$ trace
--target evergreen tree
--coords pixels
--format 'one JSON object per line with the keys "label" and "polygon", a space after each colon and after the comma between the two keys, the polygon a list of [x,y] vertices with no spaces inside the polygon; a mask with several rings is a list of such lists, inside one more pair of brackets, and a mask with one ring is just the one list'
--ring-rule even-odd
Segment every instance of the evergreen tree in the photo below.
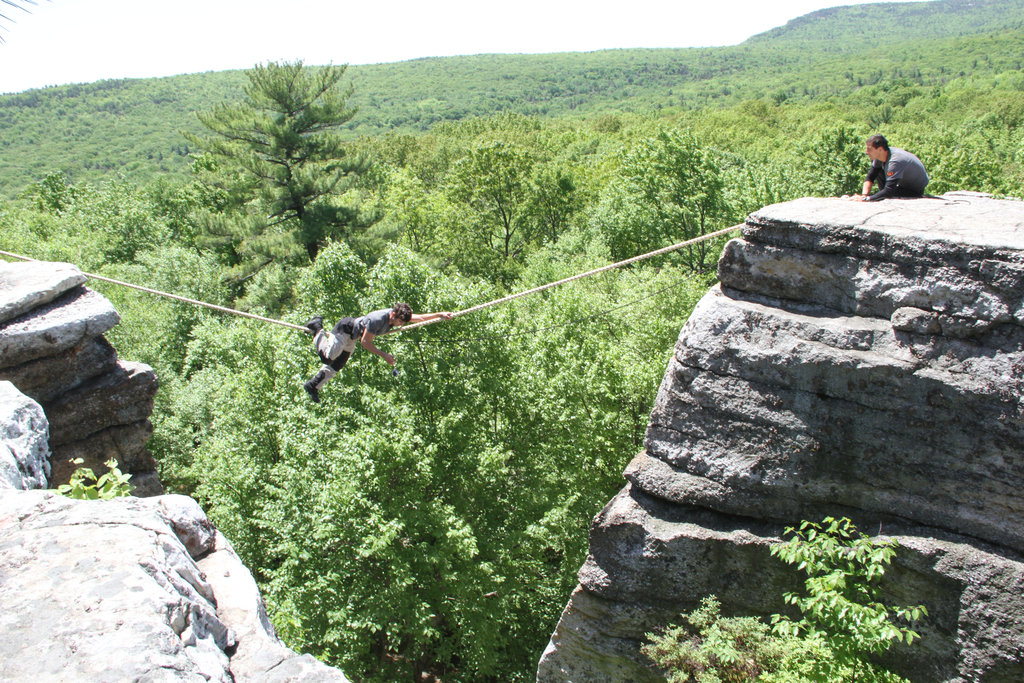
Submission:
{"label": "evergreen tree", "polygon": [[344,236],[357,219],[357,211],[339,200],[365,166],[365,161],[349,152],[338,131],[357,111],[346,104],[353,89],[339,86],[346,69],[345,65],[307,68],[300,62],[261,64],[246,73],[249,80],[242,102],[221,105],[197,116],[211,134],[206,136],[185,135],[209,156],[209,163],[197,166],[203,181],[223,191],[227,198],[222,211],[208,213],[203,220],[206,237],[226,248],[229,261],[247,276],[271,263],[312,261],[327,238]]}
{"label": "evergreen tree", "polygon": [[[26,5],[30,4],[33,5],[38,4],[33,0],[0,0],[0,10],[4,10],[4,5],[12,8],[21,10],[25,12],[29,12]],[[7,21],[14,23],[14,19],[0,11],[0,20]],[[3,35],[0,33],[0,44],[5,42]]]}

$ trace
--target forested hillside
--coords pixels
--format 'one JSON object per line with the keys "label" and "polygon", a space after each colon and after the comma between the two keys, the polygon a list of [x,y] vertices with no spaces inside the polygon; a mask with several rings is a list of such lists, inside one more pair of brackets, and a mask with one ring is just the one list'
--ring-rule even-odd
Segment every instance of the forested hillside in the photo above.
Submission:
{"label": "forested hillside", "polygon": [[[741,222],[754,208],[804,195],[831,196],[858,191],[865,173],[864,138],[877,131],[922,157],[935,194],[956,188],[1024,196],[1024,85],[1020,1],[969,3],[936,2],[935,30],[914,40],[867,42],[863,18],[890,24],[917,5],[876,5],[837,10],[731,48],[434,59],[358,68],[270,63],[253,70],[50,88],[0,97],[0,249],[300,324],[315,313],[332,322],[406,301],[417,312],[456,311]],[[361,347],[314,404],[302,386],[321,366],[306,334],[95,283],[123,315],[113,340],[121,356],[153,365],[160,380],[150,445],[169,489],[196,497],[251,569],[266,596],[273,623],[291,647],[340,666],[355,680],[533,681],[535,666],[586,556],[588,523],[620,486],[623,467],[640,448],[656,390],[679,329],[714,278],[720,240],[376,342],[397,360],[397,377],[387,362]],[[850,37],[841,51],[812,28]]]}
{"label": "forested hillside", "polygon": [[[753,99],[796,105],[844,99],[859,107],[877,97],[872,86],[932,88],[952,83],[1019,92],[1024,88],[1022,44],[1023,0],[937,0],[930,2],[851,6],[819,11],[732,47],[701,49],[626,50],[542,55],[488,55],[423,59],[400,63],[351,67],[347,73],[355,90],[351,102],[361,110],[346,130],[352,136],[424,131],[436,123],[506,112],[549,117],[590,117],[607,112],[668,113],[732,106]],[[137,182],[167,175],[182,177],[187,173],[189,147],[180,131],[198,132],[201,127],[193,113],[240,97],[245,80],[242,72],[218,72],[157,79],[123,80],[47,88],[0,96],[0,196],[12,196],[50,171],[61,170],[74,182],[95,180],[118,172]],[[908,95],[899,94],[894,104],[904,104]]]}
{"label": "forested hillside", "polygon": [[947,0],[942,2],[922,2],[839,6],[815,11],[792,20],[786,24],[753,37],[746,41],[746,45],[786,43],[790,45],[820,42],[829,43],[833,51],[860,51],[859,44],[876,41],[883,47],[895,47],[907,40],[954,38],[961,39],[972,35],[1006,30],[1017,31],[1024,29],[1024,3],[1019,0]]}

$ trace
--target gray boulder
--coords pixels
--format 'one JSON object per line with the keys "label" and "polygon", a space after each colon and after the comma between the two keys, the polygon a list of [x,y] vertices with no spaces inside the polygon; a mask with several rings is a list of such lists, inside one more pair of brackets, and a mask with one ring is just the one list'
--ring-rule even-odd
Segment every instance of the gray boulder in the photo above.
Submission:
{"label": "gray boulder", "polygon": [[116,350],[101,336],[87,338],[77,345],[53,356],[44,357],[18,365],[0,369],[0,376],[16,385],[23,393],[44,404],[55,400],[63,394],[80,386],[87,381],[115,370],[118,360]]}
{"label": "gray boulder", "polygon": [[29,312],[0,324],[0,367],[14,367],[37,359],[56,355],[73,348],[92,338],[100,336],[115,326],[121,319],[110,302],[99,293],[81,286],[73,289],[59,297]]}
{"label": "gray boulder", "polygon": [[17,390],[10,382],[0,381],[0,489],[6,488],[26,490],[46,487],[50,471],[49,452],[47,441],[47,420],[40,405]]}
{"label": "gray boulder", "polygon": [[150,421],[158,381],[149,366],[121,361],[103,334],[119,322],[119,316],[107,299],[82,285],[85,276],[67,264],[33,262],[0,265],[0,320],[0,379],[13,383],[24,394],[41,403],[50,424],[51,476],[53,486],[66,483],[78,465],[76,458],[99,474],[112,457],[121,470],[131,474],[136,496],[158,495],[164,491],[156,472],[156,463],[145,447],[153,431]]}
{"label": "gray boulder", "polygon": [[231,681],[227,650],[235,645],[234,633],[217,618],[213,590],[165,520],[145,500],[130,498],[107,501],[74,501],[43,490],[0,494],[0,519],[7,520],[0,528],[0,573],[5,577],[0,592],[5,609],[0,615],[0,679],[17,680],[27,675],[54,680],[134,680]]}
{"label": "gray boulder", "polygon": [[255,582],[223,537],[211,525],[194,500],[179,496],[88,501],[70,500],[47,491],[0,491],[0,605],[0,680],[132,681],[331,681],[343,683],[348,679],[339,671],[284,647],[273,632]]}
{"label": "gray boulder", "polygon": [[628,470],[627,478],[673,502],[776,521],[818,519],[835,512],[852,515],[867,529],[894,516],[998,543],[1018,552],[1024,551],[1024,465],[1019,456],[1024,430],[1020,412],[1024,378],[1010,370],[1024,363],[1024,329],[1012,325],[979,339],[983,344],[934,335],[921,343],[899,338],[887,319],[835,316],[821,320],[751,295],[727,294],[716,287],[702,300],[684,331],[651,416],[646,454]]}
{"label": "gray boulder", "polygon": [[[162,493],[153,458],[144,448],[153,428],[148,419],[157,383],[150,367],[118,361],[112,348],[99,334],[117,321],[107,301],[70,282],[71,291],[34,297],[20,291],[24,304],[8,307],[18,314],[0,327],[0,344],[7,344],[0,359],[0,375],[16,381],[0,381],[0,605],[0,680],[83,681],[186,681],[347,682],[342,672],[289,649],[276,637],[254,579],[193,499],[175,495],[105,501],[75,501],[44,491],[53,460],[52,486],[66,482],[80,459],[99,474],[106,459],[116,457],[122,469],[131,473],[136,496]],[[44,402],[44,407],[16,388],[19,382]],[[34,283],[44,278],[48,264],[36,264],[43,274],[27,278]]]}
{"label": "gray boulder", "polygon": [[57,399],[46,404],[47,415],[50,422],[50,437],[52,445],[57,446],[78,440],[102,430],[119,425],[128,425],[147,419],[151,414],[157,383],[153,370],[144,364],[121,361],[112,371],[62,395]]}
{"label": "gray boulder", "polygon": [[49,263],[39,266],[39,262],[9,263],[0,261],[0,323],[16,317],[51,301],[67,291],[84,283],[86,278],[78,268],[66,263]]}

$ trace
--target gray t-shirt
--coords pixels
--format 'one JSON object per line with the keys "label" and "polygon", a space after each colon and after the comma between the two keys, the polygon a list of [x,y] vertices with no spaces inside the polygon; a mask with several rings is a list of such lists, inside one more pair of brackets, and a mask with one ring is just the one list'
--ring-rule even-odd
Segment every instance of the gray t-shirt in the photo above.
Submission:
{"label": "gray t-shirt", "polygon": [[355,337],[360,338],[364,331],[368,330],[372,335],[377,336],[388,333],[392,328],[390,321],[391,308],[374,311],[356,319],[354,325]]}
{"label": "gray t-shirt", "polygon": [[929,182],[929,178],[924,166],[920,159],[911,153],[899,148],[891,147],[888,161],[883,164],[879,160],[874,161],[873,173],[870,177],[884,177],[884,184],[880,191],[871,196],[872,201],[892,196],[921,196]]}

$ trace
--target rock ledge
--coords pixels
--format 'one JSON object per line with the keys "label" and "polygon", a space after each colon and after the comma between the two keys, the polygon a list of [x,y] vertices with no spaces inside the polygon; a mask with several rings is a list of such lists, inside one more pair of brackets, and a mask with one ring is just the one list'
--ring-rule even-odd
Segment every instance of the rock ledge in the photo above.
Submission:
{"label": "rock ledge", "polygon": [[749,216],[741,237],[728,243],[719,262],[720,283],[705,296],[682,329],[652,412],[644,447],[624,471],[628,484],[593,521],[589,555],[574,593],[538,666],[538,681],[663,680],[638,651],[646,634],[694,608],[705,595],[718,594],[726,614],[767,614],[786,611],[780,596],[796,586],[797,576],[768,553],[786,526],[830,516],[848,516],[863,530],[896,538],[902,547],[882,589],[887,598],[901,604],[924,602],[929,610],[918,645],[894,649],[886,662],[914,681],[1024,681],[1024,353],[1024,202],[996,200],[972,193],[952,193],[939,200],[894,200],[866,204],[809,198],[767,207]]}

